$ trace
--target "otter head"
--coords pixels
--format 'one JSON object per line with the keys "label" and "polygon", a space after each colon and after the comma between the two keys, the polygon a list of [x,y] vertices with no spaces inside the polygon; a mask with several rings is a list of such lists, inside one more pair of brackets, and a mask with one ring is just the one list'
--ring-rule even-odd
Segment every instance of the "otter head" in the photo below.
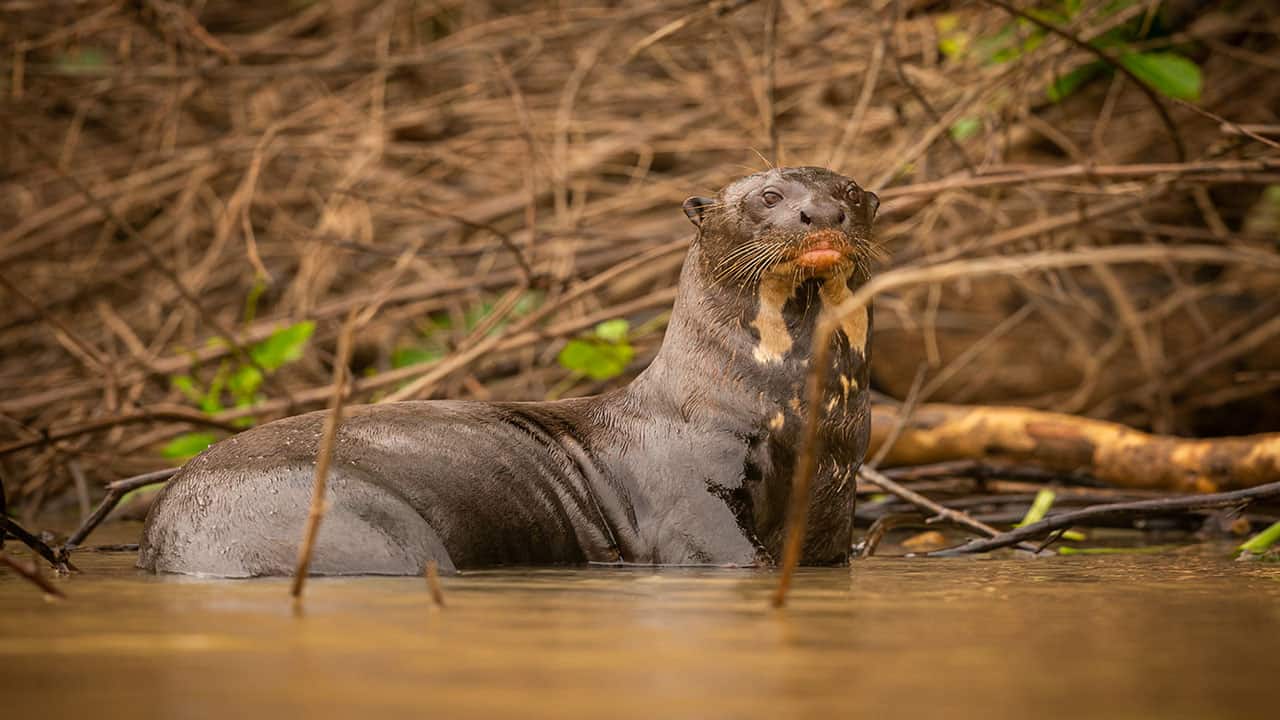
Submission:
{"label": "otter head", "polygon": [[725,187],[715,198],[691,197],[683,205],[686,215],[699,228],[698,241],[704,271],[714,282],[745,288],[767,281],[789,280],[793,287],[811,278],[847,277],[854,269],[865,269],[876,252],[870,231],[879,202],[876,195],[859,187],[853,180],[821,167],[777,168],[747,176]]}

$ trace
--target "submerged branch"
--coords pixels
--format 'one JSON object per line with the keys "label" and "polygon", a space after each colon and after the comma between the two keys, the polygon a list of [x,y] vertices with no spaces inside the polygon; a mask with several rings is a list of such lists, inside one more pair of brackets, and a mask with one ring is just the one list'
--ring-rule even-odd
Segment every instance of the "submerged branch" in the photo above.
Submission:
{"label": "submerged branch", "polygon": [[1140,517],[1189,511],[1242,506],[1254,501],[1280,497],[1280,481],[1264,485],[1230,492],[1099,505],[1052,516],[1038,522],[1016,528],[985,540],[975,540],[961,546],[928,553],[932,557],[946,557],[985,552],[1010,546],[1088,520],[1122,517]]}
{"label": "submerged branch", "polygon": [[[995,537],[1001,535],[1000,531],[990,525],[976,519],[962,511],[946,507],[894,481],[872,468],[865,466],[859,469],[859,477],[875,483],[887,492],[896,496],[919,508],[933,514],[929,521],[940,520],[959,526],[988,537]],[[1027,544],[1020,544],[1020,548],[1033,552],[1037,551],[1037,547]]]}
{"label": "submerged branch", "polygon": [[21,563],[0,550],[0,564],[11,569],[17,574],[33,584],[43,591],[47,597],[51,597],[59,599],[65,599],[65,594],[40,573],[38,567],[34,561],[29,563]]}
{"label": "submerged branch", "polygon": [[90,533],[102,522],[128,493],[144,487],[165,482],[178,472],[180,468],[168,468],[116,481],[107,485],[107,494],[93,512],[67,540],[58,551],[58,556],[61,561],[68,561],[71,553],[77,550]]}

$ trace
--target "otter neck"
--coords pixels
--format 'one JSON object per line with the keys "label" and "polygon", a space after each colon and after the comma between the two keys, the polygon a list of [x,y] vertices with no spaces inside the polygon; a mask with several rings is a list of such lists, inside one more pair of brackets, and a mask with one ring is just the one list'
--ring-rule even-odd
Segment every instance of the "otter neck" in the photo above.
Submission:
{"label": "otter neck", "polygon": [[[704,411],[717,419],[736,418],[739,425],[751,426],[761,422],[785,405],[794,409],[803,396],[803,388],[812,342],[812,331],[824,306],[837,299],[831,288],[834,282],[846,293],[845,279],[830,280],[812,279],[797,285],[788,278],[767,279],[749,287],[728,287],[710,279],[696,244],[684,264],[675,303],[662,347],[650,367],[629,386],[628,393],[642,395],[647,403],[676,410],[687,420]],[[847,343],[836,349],[848,351]]]}

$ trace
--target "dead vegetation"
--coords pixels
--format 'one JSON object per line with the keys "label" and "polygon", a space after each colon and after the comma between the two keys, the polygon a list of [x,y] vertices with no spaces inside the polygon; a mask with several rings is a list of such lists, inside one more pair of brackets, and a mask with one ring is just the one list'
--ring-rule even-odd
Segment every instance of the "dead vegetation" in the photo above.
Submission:
{"label": "dead vegetation", "polygon": [[[885,202],[878,225],[888,272],[956,261],[1149,246],[1151,262],[1064,264],[1015,275],[947,278],[890,288],[876,299],[874,387],[907,403],[996,403],[1072,413],[1180,435],[1235,435],[1280,430],[1280,275],[1275,268],[1280,217],[1280,10],[1267,3],[1115,2],[777,2],[775,35],[766,43],[774,2],[511,3],[368,0],[297,3],[0,0],[5,55],[0,58],[4,171],[0,196],[0,466],[10,505],[25,515],[89,504],[107,482],[172,465],[165,444],[197,431],[221,435],[253,422],[321,408],[331,399],[338,331],[351,311],[376,306],[352,348],[350,402],[435,397],[530,399],[585,394],[626,382],[655,352],[690,229],[678,206],[686,195],[706,194],[776,155],[782,163],[829,165],[877,191]],[[1197,98],[1184,101],[1148,88],[1113,63],[1131,53],[1176,53],[1198,68]],[[556,359],[567,341],[619,317],[631,323],[608,341],[629,349],[621,376],[565,367]],[[260,349],[307,323],[315,324],[281,356]],[[1014,19],[1011,9],[1068,10],[1060,20]],[[1056,102],[1046,91],[1089,75]]]}

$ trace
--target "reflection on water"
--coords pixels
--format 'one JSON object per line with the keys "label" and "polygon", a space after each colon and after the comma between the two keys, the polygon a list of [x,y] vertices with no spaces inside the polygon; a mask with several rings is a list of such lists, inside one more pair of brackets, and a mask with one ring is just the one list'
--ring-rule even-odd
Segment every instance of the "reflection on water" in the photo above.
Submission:
{"label": "reflection on water", "polygon": [[132,569],[132,555],[78,555],[84,574],[62,582],[71,601],[51,605],[11,574],[0,575],[0,705],[13,718],[125,715],[144,717],[349,717],[355,704],[388,715],[448,717],[830,717],[1141,718],[1274,717],[1280,656],[1280,566],[1223,561],[1217,552],[1191,548],[1165,555],[935,560],[873,559],[847,569],[801,571],[789,610],[778,612],[766,607],[774,576],[752,571],[591,569],[480,572],[442,579],[449,607],[436,610],[420,578],[319,579],[308,583],[304,615],[293,616],[285,580],[220,581],[151,576]]}

